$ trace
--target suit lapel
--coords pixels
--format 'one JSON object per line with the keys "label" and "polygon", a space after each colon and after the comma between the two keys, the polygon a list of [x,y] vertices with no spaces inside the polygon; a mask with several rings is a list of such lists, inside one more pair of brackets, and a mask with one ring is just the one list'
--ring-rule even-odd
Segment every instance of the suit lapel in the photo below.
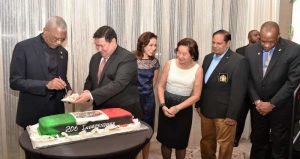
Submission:
{"label": "suit lapel", "polygon": [[255,66],[257,67],[256,70],[258,70],[258,74],[260,79],[263,79],[263,56],[262,47],[260,47],[255,53],[254,55],[253,55],[255,59],[254,61],[256,61],[256,62]]}
{"label": "suit lapel", "polygon": [[276,46],[274,51],[269,65],[266,71],[265,76],[266,77],[269,73],[270,71],[274,66],[282,54],[284,49],[285,49],[284,46],[283,46],[279,43],[278,42],[278,46]]}
{"label": "suit lapel", "polygon": [[228,50],[223,57],[214,70],[211,75],[209,79],[208,78],[208,82],[211,78],[212,77],[218,76],[216,74],[220,72],[220,71],[223,67],[228,61],[230,58],[232,52],[229,48]]}
{"label": "suit lapel", "polygon": [[209,54],[206,60],[205,60],[202,67],[203,67],[203,69],[204,75],[206,73],[212,61],[213,57],[214,54],[210,54],[210,56]]}

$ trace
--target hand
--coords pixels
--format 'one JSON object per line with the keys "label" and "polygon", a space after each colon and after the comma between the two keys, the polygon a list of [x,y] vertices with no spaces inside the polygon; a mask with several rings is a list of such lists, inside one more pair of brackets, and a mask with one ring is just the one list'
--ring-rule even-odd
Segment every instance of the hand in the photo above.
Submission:
{"label": "hand", "polygon": [[50,80],[46,86],[49,90],[61,90],[65,88],[66,84],[62,79],[59,78],[55,78],[51,80],[51,82]]}
{"label": "hand", "polygon": [[178,107],[176,105],[169,108],[169,113],[174,115],[175,116],[179,111]]}
{"label": "hand", "polygon": [[260,104],[256,106],[257,111],[262,115],[264,116],[271,112],[273,109],[273,107],[271,103],[269,102],[260,102]]}
{"label": "hand", "polygon": [[82,94],[80,94],[80,95],[75,101],[74,103],[77,104],[82,104],[87,102],[92,99],[90,91],[86,90],[85,91],[84,90]]}
{"label": "hand", "polygon": [[73,92],[72,90],[69,90],[65,96],[66,97],[71,96]]}
{"label": "hand", "polygon": [[232,119],[228,118],[227,118],[224,120],[225,124],[226,124],[230,126],[232,126],[236,125],[236,121]]}
{"label": "hand", "polygon": [[165,116],[169,117],[170,118],[174,117],[175,115],[171,113],[169,109],[165,106],[164,107],[163,105],[162,110]]}

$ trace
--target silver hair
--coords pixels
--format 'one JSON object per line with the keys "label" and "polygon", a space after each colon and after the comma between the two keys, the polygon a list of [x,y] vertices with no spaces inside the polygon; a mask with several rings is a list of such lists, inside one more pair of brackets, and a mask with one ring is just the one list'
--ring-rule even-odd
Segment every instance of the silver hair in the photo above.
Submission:
{"label": "silver hair", "polygon": [[67,32],[67,25],[65,21],[62,17],[58,16],[52,16],[54,17],[50,17],[45,26],[45,27],[50,29],[51,28],[59,28],[60,30],[65,32],[66,30]]}

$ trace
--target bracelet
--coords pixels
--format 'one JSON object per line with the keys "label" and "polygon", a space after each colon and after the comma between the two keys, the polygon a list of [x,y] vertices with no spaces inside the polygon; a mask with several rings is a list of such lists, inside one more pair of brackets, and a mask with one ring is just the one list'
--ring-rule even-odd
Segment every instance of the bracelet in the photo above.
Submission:
{"label": "bracelet", "polygon": [[159,103],[159,107],[162,107],[167,105],[165,103],[161,103],[160,105]]}

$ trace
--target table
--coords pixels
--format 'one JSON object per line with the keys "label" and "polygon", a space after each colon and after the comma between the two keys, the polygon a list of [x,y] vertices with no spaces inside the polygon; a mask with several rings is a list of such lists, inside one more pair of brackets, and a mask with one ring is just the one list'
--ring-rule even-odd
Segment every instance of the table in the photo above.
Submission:
{"label": "table", "polygon": [[71,143],[64,144],[46,148],[37,149],[33,149],[29,136],[27,131],[24,131],[19,138],[19,144],[24,150],[26,154],[31,154],[39,156],[44,159],[50,158],[63,159],[70,159],[77,158],[75,159],[85,158],[85,159],[89,158],[93,158],[102,159],[102,158],[109,159],[133,159],[139,152],[143,148],[145,144],[149,142],[153,134],[153,130],[147,123],[140,122],[145,125],[150,129],[133,132],[129,132],[124,134],[116,134],[104,137],[97,138]]}

